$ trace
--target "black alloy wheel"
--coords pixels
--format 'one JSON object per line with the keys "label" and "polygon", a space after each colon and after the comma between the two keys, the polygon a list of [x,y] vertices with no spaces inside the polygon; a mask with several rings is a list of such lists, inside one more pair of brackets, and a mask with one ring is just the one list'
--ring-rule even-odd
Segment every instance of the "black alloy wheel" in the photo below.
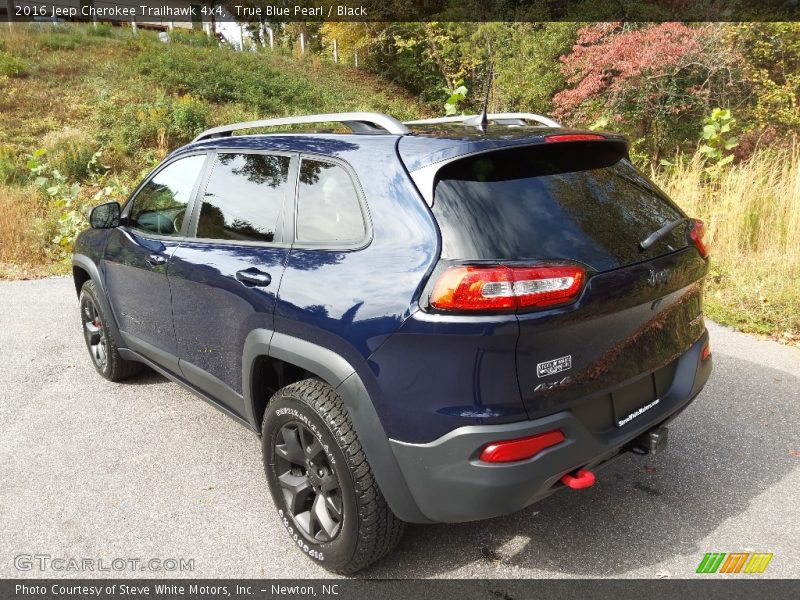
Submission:
{"label": "black alloy wheel", "polygon": [[92,298],[87,295],[83,297],[81,310],[84,336],[88,349],[94,363],[98,370],[105,371],[108,363],[108,339],[106,331],[103,327],[102,318]]}
{"label": "black alloy wheel", "polygon": [[329,462],[321,442],[310,429],[298,421],[290,421],[281,427],[275,439],[275,465],[277,477],[288,511],[301,533],[310,541],[317,543],[332,541],[340,532],[343,515],[342,496],[339,481],[335,470]]}
{"label": "black alloy wheel", "polygon": [[120,381],[141,371],[143,364],[134,361],[123,359],[119,351],[119,344],[115,337],[113,322],[106,313],[100,300],[103,291],[98,292],[93,280],[87,280],[82,284],[79,297],[81,326],[88,351],[91,356],[94,367],[101,376],[110,381]]}
{"label": "black alloy wheel", "polygon": [[394,514],[382,494],[349,416],[346,406],[334,388],[318,378],[309,378],[286,385],[275,392],[268,401],[262,420],[262,449],[267,482],[280,523],[288,534],[292,544],[301,552],[327,570],[341,574],[352,574],[379,560],[394,548],[402,536],[404,525]]}

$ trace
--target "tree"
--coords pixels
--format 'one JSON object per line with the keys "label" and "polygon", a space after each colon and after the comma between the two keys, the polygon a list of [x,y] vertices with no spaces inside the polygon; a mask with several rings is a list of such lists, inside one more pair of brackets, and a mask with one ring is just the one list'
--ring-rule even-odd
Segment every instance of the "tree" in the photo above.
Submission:
{"label": "tree", "polygon": [[664,23],[652,25],[623,25],[619,23],[602,23],[580,28],[576,43],[569,54],[561,58],[563,75],[570,87],[555,94],[556,115],[573,123],[586,125],[606,116],[615,128],[632,135],[637,149],[642,150],[657,164],[665,147],[693,142],[702,119],[712,106],[728,107],[730,93],[742,83],[737,57],[726,42],[724,27],[716,25],[690,26],[679,23]]}
{"label": "tree", "polygon": [[746,62],[744,68],[747,80],[752,84],[751,106],[752,110],[752,122],[757,128],[769,127],[786,132],[800,132],[800,23],[741,23],[733,26],[731,39],[734,47]]}
{"label": "tree", "polygon": [[440,109],[445,99],[463,85],[472,92],[459,107],[477,112],[483,99],[482,91],[489,61],[495,64],[495,82],[490,104],[492,110],[532,110],[548,112],[552,109],[551,98],[564,84],[563,75],[552,65],[561,55],[569,51],[577,36],[578,23],[462,23],[440,22],[417,23],[328,23],[322,27],[323,45],[330,48],[333,39],[337,38],[340,56],[351,61],[354,47],[360,49],[361,63],[368,69],[404,86]]}
{"label": "tree", "polygon": [[531,111],[548,114],[553,110],[553,96],[565,87],[565,79],[560,69],[554,68],[560,56],[569,52],[576,40],[579,23],[514,23],[504,24],[504,38],[496,42],[496,85],[494,90],[493,109],[500,111]]}

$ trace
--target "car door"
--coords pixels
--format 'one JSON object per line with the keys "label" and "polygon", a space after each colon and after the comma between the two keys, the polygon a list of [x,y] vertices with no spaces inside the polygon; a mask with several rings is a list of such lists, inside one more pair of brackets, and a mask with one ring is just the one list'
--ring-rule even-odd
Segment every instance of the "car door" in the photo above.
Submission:
{"label": "car door", "polygon": [[121,225],[110,233],[106,248],[103,265],[109,298],[125,345],[173,372],[178,373],[177,348],[173,324],[171,296],[166,273],[170,257],[179,244],[188,226],[187,212],[198,187],[207,157],[206,152],[180,157],[160,165],[137,190],[123,209]]}
{"label": "car door", "polygon": [[379,330],[384,315],[375,311],[381,291],[370,274],[381,267],[374,255],[360,251],[367,246],[371,233],[367,209],[355,175],[347,164],[338,159],[314,155],[302,155],[298,175],[294,221],[294,240],[292,250],[288,258],[275,314],[275,331],[328,347],[347,360],[355,363],[370,350],[362,346],[354,346],[367,330]]}
{"label": "car door", "polygon": [[240,416],[244,414],[242,395],[242,357],[246,336],[254,329],[273,330],[273,312],[290,244],[283,236],[285,219],[290,218],[298,157],[288,153],[271,153],[236,150],[219,150],[215,155],[201,193],[192,212],[190,236],[173,254],[168,270],[173,299],[174,318],[181,372],[185,379]]}

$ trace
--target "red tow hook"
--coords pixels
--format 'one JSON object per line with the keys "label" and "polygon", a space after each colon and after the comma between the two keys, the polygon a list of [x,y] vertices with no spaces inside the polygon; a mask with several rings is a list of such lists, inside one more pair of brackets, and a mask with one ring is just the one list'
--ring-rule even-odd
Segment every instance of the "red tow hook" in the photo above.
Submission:
{"label": "red tow hook", "polygon": [[596,480],[594,473],[586,469],[579,469],[574,475],[570,474],[566,474],[561,478],[561,482],[566,486],[572,489],[584,489],[593,486]]}

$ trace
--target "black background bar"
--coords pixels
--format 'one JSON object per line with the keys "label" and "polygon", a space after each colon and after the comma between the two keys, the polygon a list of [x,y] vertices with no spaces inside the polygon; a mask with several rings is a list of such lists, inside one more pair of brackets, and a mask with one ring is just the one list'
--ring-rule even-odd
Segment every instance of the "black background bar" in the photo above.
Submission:
{"label": "black background bar", "polygon": [[228,598],[232,600],[322,599],[343,600],[478,600],[558,600],[574,598],[584,600],[673,600],[677,598],[701,598],[705,600],[782,600],[797,597],[797,582],[792,580],[755,579],[751,574],[723,579],[717,574],[689,580],[600,580],[568,579],[546,580],[361,580],[357,579],[277,580],[152,580],[118,579],[0,580],[0,598],[22,600],[87,600],[91,599],[212,600]]}

